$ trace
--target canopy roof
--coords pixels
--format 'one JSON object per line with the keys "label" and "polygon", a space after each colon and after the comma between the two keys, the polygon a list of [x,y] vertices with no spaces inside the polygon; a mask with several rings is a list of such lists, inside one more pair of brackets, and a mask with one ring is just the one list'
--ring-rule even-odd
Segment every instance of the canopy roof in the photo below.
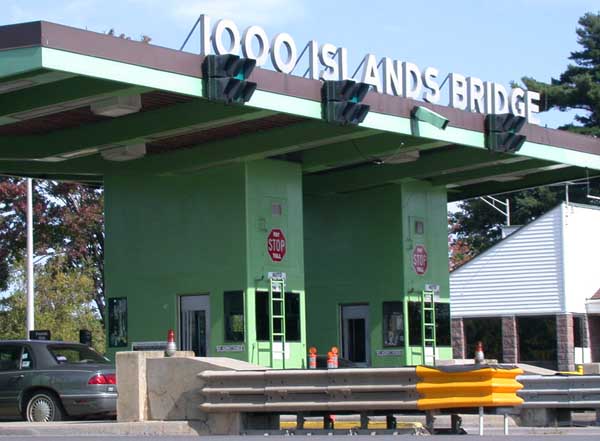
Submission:
{"label": "canopy roof", "polygon": [[[203,99],[202,56],[45,22],[33,22],[0,27],[0,174],[101,183],[106,174],[146,174],[167,175],[195,173],[207,168],[243,160],[270,158],[296,162],[302,165],[305,193],[347,192],[419,178],[448,188],[449,201],[586,177],[587,169],[600,170],[600,140],[528,124],[521,131],[528,139],[517,154],[491,153],[484,146],[484,115],[372,92],[364,99],[371,109],[364,122],[357,126],[340,126],[325,122],[321,116],[321,82],[257,68],[249,79],[257,83],[257,90],[246,105],[227,105]],[[107,98],[141,95],[141,108],[138,112],[116,117],[103,116],[91,110],[91,105]],[[121,162],[104,159],[101,151],[142,143],[146,143],[146,154],[142,158]],[[416,105],[428,107],[450,120],[446,130],[410,118],[411,110]]]}

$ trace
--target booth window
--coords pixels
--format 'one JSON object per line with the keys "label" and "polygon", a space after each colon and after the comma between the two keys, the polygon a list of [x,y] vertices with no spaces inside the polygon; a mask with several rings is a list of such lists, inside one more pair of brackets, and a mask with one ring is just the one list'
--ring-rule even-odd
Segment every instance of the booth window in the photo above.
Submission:
{"label": "booth window", "polygon": [[451,338],[450,315],[450,303],[435,303],[436,327],[436,346],[451,346]]}
{"label": "booth window", "polygon": [[291,292],[286,292],[285,297],[285,307],[286,313],[285,315],[286,341],[301,341],[300,328],[300,294]]}
{"label": "booth window", "polygon": [[[436,346],[450,346],[450,307],[449,303],[435,302],[436,340]],[[422,319],[421,302],[412,301],[408,302],[409,328],[409,341],[411,346],[417,346],[422,345]]]}
{"label": "booth window", "polygon": [[240,342],[244,341],[244,310],[243,291],[231,291],[224,293],[224,312],[225,334],[225,341]]}
{"label": "booth window", "polygon": [[109,298],[108,303],[108,311],[109,347],[126,347],[128,343],[127,312],[127,298],[123,297],[119,298]]}
{"label": "booth window", "polygon": [[422,340],[421,317],[421,303],[412,301],[408,303],[409,342],[410,346],[418,346],[422,344]]}
{"label": "booth window", "polygon": [[269,320],[268,293],[264,291],[257,291],[255,297],[255,312],[256,334],[256,340],[261,341],[269,340]]}
{"label": "booth window", "polygon": [[404,331],[403,302],[383,302],[383,345],[389,347],[404,346]]}
{"label": "booth window", "polygon": [[[286,341],[292,342],[301,341],[301,336],[300,327],[301,323],[300,314],[300,294],[292,292],[286,292],[285,299],[285,322]],[[256,291],[255,304],[256,339],[259,341],[266,341],[270,339],[269,331],[270,327],[269,310],[269,294],[265,291]]]}

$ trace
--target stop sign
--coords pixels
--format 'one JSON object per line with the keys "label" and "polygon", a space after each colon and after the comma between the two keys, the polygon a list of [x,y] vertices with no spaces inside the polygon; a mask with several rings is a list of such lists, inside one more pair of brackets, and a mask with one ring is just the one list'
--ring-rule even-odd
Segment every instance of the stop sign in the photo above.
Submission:
{"label": "stop sign", "polygon": [[412,258],[412,262],[415,273],[419,275],[423,275],[427,271],[428,257],[426,249],[423,245],[416,245],[413,251]]}
{"label": "stop sign", "polygon": [[269,233],[267,240],[267,250],[270,257],[272,261],[277,262],[282,261],[286,253],[286,239],[284,234],[282,230],[278,229],[272,229]]}

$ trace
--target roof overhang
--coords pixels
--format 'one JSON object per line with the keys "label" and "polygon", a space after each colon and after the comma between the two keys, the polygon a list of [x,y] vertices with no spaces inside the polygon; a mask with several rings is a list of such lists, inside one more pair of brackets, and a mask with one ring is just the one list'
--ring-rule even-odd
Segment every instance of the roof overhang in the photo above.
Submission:
{"label": "roof overhang", "polygon": [[[273,158],[298,162],[303,166],[306,193],[345,192],[419,178],[447,188],[450,201],[586,177],[586,169],[600,170],[600,140],[529,124],[521,131],[528,139],[517,154],[490,153],[484,146],[484,115],[372,92],[364,100],[372,108],[360,126],[336,126],[323,121],[321,106],[321,82],[257,68],[249,79],[257,83],[257,90],[246,105],[228,105],[211,102],[203,98],[202,56],[45,22],[34,22],[0,27],[0,173],[16,175],[101,182],[104,175],[145,173],[166,175],[197,172],[216,165],[259,158]],[[89,107],[102,99],[141,96],[141,111],[112,118],[93,113]],[[137,159],[121,162],[106,160],[102,152],[145,143],[147,154]],[[429,108],[451,121],[444,130],[410,117],[415,105]]]}

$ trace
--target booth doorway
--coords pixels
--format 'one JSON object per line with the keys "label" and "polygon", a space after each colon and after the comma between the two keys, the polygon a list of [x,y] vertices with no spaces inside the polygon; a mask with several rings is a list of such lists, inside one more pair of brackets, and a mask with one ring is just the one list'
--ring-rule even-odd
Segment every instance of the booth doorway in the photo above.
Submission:
{"label": "booth doorway", "polygon": [[193,351],[197,357],[202,357],[207,356],[208,345],[209,341],[210,317],[210,306],[209,295],[189,295],[179,297],[179,348],[184,351]]}
{"label": "booth doorway", "polygon": [[368,338],[368,305],[342,305],[341,309],[342,345],[341,343],[342,357],[354,363],[358,366],[366,367],[370,365],[370,346]]}

